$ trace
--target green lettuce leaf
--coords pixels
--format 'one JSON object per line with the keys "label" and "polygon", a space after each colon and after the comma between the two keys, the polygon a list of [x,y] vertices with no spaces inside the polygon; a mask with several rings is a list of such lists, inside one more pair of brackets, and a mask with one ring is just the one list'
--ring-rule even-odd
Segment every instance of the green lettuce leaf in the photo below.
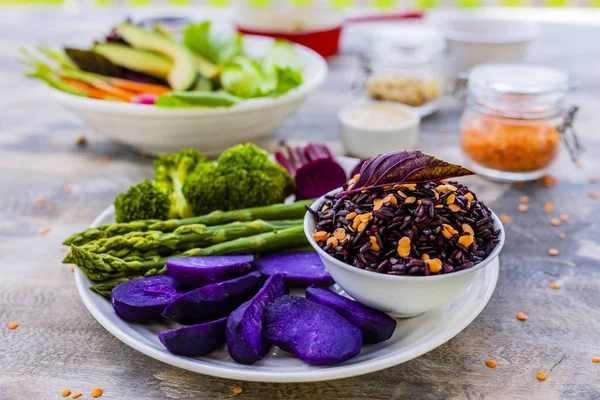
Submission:
{"label": "green lettuce leaf", "polygon": [[303,83],[302,68],[300,60],[291,43],[281,40],[276,40],[273,44],[268,52],[262,60],[261,65],[266,76],[270,76],[277,81],[275,92],[278,96],[298,86]]}
{"label": "green lettuce leaf", "polygon": [[277,77],[272,75],[265,74],[258,63],[246,57],[239,56],[225,66],[220,76],[220,80],[222,88],[229,93],[242,98],[246,98],[265,97],[275,93],[278,83]]}
{"label": "green lettuce leaf", "polygon": [[205,21],[201,23],[189,24],[185,29],[183,33],[183,40],[185,45],[193,51],[207,60],[215,64],[223,64],[228,62],[238,55],[242,54],[242,46],[241,35],[218,35],[211,32],[211,21]]}

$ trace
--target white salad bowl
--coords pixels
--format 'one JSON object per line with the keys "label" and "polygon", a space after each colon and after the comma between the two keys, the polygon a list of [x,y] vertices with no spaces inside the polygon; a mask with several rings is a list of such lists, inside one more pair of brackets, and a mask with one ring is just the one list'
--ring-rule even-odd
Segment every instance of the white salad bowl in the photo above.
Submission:
{"label": "white salad bowl", "polygon": [[[390,313],[397,318],[409,318],[427,312],[450,302],[470,287],[481,271],[485,267],[497,258],[504,244],[505,237],[504,228],[498,217],[492,212],[495,229],[500,229],[500,241],[488,257],[481,262],[468,269],[447,274],[431,276],[396,276],[363,270],[336,259],[321,249],[312,237],[315,227],[315,222],[311,213],[307,212],[304,221],[305,234],[309,242],[319,255],[328,271],[339,286],[349,295],[359,302],[376,309]],[[325,195],[314,202],[311,208],[316,211],[325,200]],[[337,189],[326,194],[331,195],[339,193],[341,189]]]}
{"label": "white salad bowl", "polygon": [[[247,100],[228,108],[207,108],[203,107],[183,108],[162,108],[146,105],[92,99],[73,95],[52,89],[52,96],[61,104],[80,118],[92,129],[119,142],[130,145],[148,153],[154,154],[177,151],[182,148],[198,148],[205,156],[216,155],[225,149],[241,142],[252,141],[265,136],[281,125],[295,112],[302,102],[322,84],[327,74],[327,65],[324,59],[315,52],[305,47],[293,44],[303,66],[304,83],[281,96]],[[243,47],[246,54],[257,59],[266,53],[273,40],[269,38],[247,35],[243,36]]]}

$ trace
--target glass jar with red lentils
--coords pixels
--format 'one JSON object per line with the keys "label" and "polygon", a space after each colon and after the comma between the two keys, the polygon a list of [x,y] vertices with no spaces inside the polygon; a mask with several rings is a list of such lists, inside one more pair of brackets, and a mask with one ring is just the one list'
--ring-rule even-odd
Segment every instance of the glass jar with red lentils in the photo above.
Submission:
{"label": "glass jar with red lentils", "polygon": [[470,168],[479,174],[498,180],[509,181],[524,181],[537,179],[544,175],[546,170],[558,156],[564,136],[571,131],[570,124],[573,115],[570,113],[569,126],[565,125],[566,110],[565,99],[570,86],[570,80],[567,74],[558,70],[542,67],[520,64],[484,64],[474,68],[469,75],[467,105],[462,117],[461,126],[461,147]]}

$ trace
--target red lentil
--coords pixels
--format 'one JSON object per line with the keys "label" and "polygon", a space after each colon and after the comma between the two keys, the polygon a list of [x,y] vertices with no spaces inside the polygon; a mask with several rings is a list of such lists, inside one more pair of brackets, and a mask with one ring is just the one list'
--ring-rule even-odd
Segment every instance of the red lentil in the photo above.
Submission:
{"label": "red lentil", "polygon": [[104,391],[100,388],[96,388],[91,391],[91,393],[92,397],[96,398],[102,396],[103,392]]}
{"label": "red lentil", "polygon": [[497,367],[497,361],[493,360],[487,360],[485,364],[486,364],[486,366],[493,369]]}
{"label": "red lentil", "polygon": [[554,248],[552,248],[548,250],[549,255],[554,256],[558,256],[559,254],[559,250]]}
{"label": "red lentil", "polygon": [[540,381],[546,380],[547,376],[545,372],[541,371],[537,372],[536,376],[538,380],[542,380]]}
{"label": "red lentil", "polygon": [[61,392],[61,396],[63,397],[67,397],[71,394],[71,390],[67,389],[66,389],[62,391]]}
{"label": "red lentil", "polygon": [[520,312],[516,314],[516,318],[521,321],[523,321],[527,320],[528,316],[523,313]]}
{"label": "red lentil", "polygon": [[561,286],[557,283],[552,283],[551,285],[550,283],[550,288],[555,289],[559,289],[560,287]]}
{"label": "red lentil", "polygon": [[19,325],[17,322],[10,322],[8,325],[8,329],[12,330],[16,329]]}

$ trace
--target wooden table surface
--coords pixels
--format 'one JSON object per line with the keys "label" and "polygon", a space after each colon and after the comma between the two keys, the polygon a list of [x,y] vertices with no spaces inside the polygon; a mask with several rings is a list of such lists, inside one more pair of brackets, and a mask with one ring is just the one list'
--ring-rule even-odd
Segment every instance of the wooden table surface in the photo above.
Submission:
{"label": "wooden table surface", "polygon": [[[308,384],[273,384],[242,382],[203,376],[165,365],[129,348],[102,328],[80,302],[69,265],[62,265],[61,241],[71,233],[85,228],[125,187],[151,175],[151,160],[130,149],[88,131],[79,121],[56,105],[39,82],[26,80],[14,60],[19,45],[43,42],[85,44],[123,16],[113,11],[68,14],[52,11],[1,11],[0,16],[0,167],[2,179],[0,201],[0,400],[58,399],[62,389],[81,390],[88,399],[92,388],[103,387],[105,399],[215,399],[232,397],[235,386],[244,388],[240,398],[257,399],[293,398],[302,399],[600,399],[600,364],[592,364],[591,357],[600,357],[600,201],[587,196],[590,189],[600,193],[600,184],[589,183],[592,175],[600,175],[600,134],[600,74],[599,27],[543,24],[540,39],[532,46],[527,60],[568,70],[584,83],[571,99],[582,108],[576,124],[587,150],[578,169],[563,155],[550,171],[559,181],[549,188],[538,182],[521,187],[475,179],[471,185],[496,213],[510,216],[497,289],[489,304],[468,328],[440,347],[416,359],[390,369],[355,378]],[[349,86],[356,72],[356,57],[365,29],[355,28],[344,39],[344,55],[329,60],[331,70],[326,84],[273,137],[335,141],[337,137],[336,110],[353,99]],[[422,123],[421,149],[459,162],[458,125],[462,104],[445,99],[442,111]],[[570,219],[559,227],[550,226],[549,219],[568,212]],[[531,197],[527,213],[516,212],[520,196]],[[79,134],[87,137],[88,147],[80,148],[74,143]],[[542,370],[549,375],[545,382],[536,380],[536,372]],[[498,360],[496,370],[484,366],[487,359]],[[551,246],[560,250],[559,257],[550,257],[547,252]],[[543,211],[546,201],[555,205],[553,214]],[[524,323],[515,318],[517,311],[529,315]],[[6,328],[11,320],[21,324],[15,331]],[[555,282],[561,285],[557,291],[548,286]],[[51,230],[43,236],[39,232],[47,227]]]}

